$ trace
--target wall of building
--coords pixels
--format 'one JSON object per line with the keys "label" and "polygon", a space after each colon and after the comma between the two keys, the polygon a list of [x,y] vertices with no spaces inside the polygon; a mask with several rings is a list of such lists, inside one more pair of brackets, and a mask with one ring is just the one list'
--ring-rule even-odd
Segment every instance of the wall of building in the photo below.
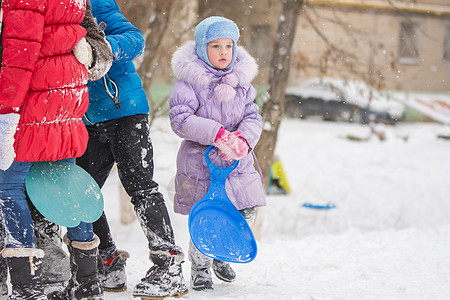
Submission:
{"label": "wall of building", "polygon": [[[450,6],[447,14],[438,14],[380,9],[371,7],[327,6],[320,6],[306,7],[300,18],[292,53],[292,66],[289,85],[295,85],[310,77],[321,76],[334,76],[363,79],[380,88],[410,91],[441,92],[449,92],[450,62],[443,61],[443,42],[446,26],[450,26]],[[418,60],[414,62],[402,63],[399,58],[400,38],[400,28],[402,22],[413,23],[417,25],[417,34]]]}
{"label": "wall of building", "polygon": [[[307,0],[304,8],[299,16],[296,35],[291,55],[291,69],[288,85],[296,85],[311,77],[328,76],[362,79],[381,89],[428,92],[449,92],[450,68],[450,61],[443,61],[444,36],[450,29],[450,4],[448,0],[391,1],[383,0],[349,0],[335,1]],[[255,84],[267,84],[273,45],[282,7],[282,0],[209,0],[199,6],[197,13],[191,12],[190,17],[175,18],[164,43],[165,47],[161,54],[161,62],[155,75],[155,81],[170,81],[170,58],[175,48],[175,39],[184,34],[178,44],[193,38],[193,26],[199,22],[201,13],[224,16],[235,21],[241,29],[240,43],[256,58],[260,67],[260,72]],[[417,38],[418,60],[413,63],[402,63],[399,59],[402,22],[413,23],[417,25]],[[192,5],[192,10],[198,9]],[[394,3],[395,7],[389,4]]]}

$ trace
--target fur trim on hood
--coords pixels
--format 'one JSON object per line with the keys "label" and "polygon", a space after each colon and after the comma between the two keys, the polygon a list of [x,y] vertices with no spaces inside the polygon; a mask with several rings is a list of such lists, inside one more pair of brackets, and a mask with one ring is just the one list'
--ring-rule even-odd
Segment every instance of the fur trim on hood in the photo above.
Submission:
{"label": "fur trim on hood", "polygon": [[[210,83],[214,81],[218,82],[218,86],[227,85],[233,88],[233,89],[239,85],[244,86],[250,84],[251,82],[256,76],[258,72],[258,66],[255,60],[243,47],[239,46],[237,48],[236,62],[230,70],[224,71],[217,70],[209,66],[198,57],[195,50],[195,41],[189,41],[183,45],[174,53],[171,61],[173,72],[176,78],[198,87],[205,88],[209,87]],[[222,76],[222,78],[218,80],[217,78]]]}

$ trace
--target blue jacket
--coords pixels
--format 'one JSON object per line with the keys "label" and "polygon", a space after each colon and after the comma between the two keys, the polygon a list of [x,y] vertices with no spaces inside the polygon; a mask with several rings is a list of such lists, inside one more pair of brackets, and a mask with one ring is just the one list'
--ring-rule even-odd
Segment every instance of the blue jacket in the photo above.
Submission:
{"label": "blue jacket", "polygon": [[[95,123],[132,115],[141,114],[148,114],[149,110],[148,101],[139,76],[136,72],[135,67],[132,60],[144,53],[145,43],[142,33],[126,19],[120,11],[118,6],[115,0],[91,0],[92,8],[92,13],[99,25],[103,21],[106,25],[105,31],[106,37],[111,46],[115,59],[108,73],[104,78],[97,81],[88,83],[89,95],[89,105],[86,116],[85,124],[89,125]],[[105,82],[109,90],[111,95],[117,95],[117,93],[111,80],[116,84],[118,90],[118,99],[121,105],[116,105],[105,89]]]}

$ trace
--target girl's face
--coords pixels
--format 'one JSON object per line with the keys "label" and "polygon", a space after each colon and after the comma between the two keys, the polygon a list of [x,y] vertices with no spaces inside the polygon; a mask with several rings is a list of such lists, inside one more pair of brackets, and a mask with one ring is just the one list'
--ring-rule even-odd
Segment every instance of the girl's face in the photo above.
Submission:
{"label": "girl's face", "polygon": [[233,55],[233,41],[229,38],[220,38],[215,40],[208,43],[207,46],[207,52],[208,58],[211,63],[215,68],[220,69],[225,69],[231,62]]}

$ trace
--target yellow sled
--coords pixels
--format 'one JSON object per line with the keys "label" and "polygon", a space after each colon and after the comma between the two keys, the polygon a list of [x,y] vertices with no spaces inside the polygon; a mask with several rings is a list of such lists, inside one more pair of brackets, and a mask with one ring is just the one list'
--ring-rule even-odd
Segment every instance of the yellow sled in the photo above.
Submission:
{"label": "yellow sled", "polygon": [[269,194],[275,190],[277,190],[283,194],[288,194],[292,191],[290,187],[281,162],[278,158],[272,165],[270,169],[270,180],[268,190]]}

